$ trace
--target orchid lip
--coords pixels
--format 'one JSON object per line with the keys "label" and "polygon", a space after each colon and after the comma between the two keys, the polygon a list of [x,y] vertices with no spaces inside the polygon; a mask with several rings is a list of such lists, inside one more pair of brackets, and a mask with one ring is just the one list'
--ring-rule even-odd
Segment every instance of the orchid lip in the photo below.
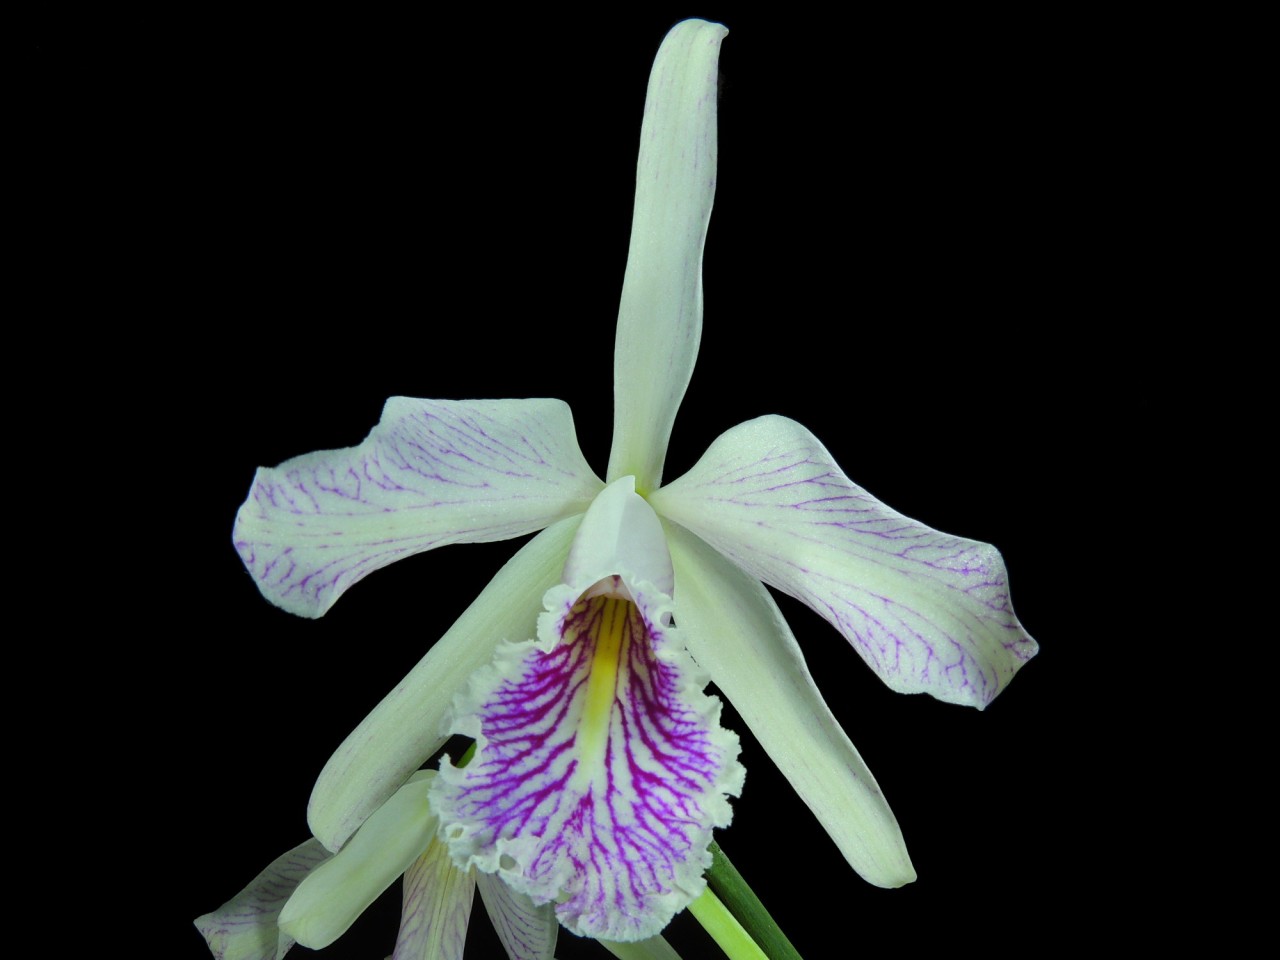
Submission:
{"label": "orchid lip", "polygon": [[[627,942],[653,936],[702,890],[712,828],[728,824],[731,813],[726,796],[738,793],[742,780],[736,736],[718,727],[719,702],[700,692],[705,678],[690,660],[671,621],[672,599],[648,582],[613,571],[647,570],[669,578],[670,562],[658,519],[627,477],[603,490],[583,519],[565,569],[585,579],[547,592],[538,640],[504,645],[490,670],[481,672],[455,706],[454,731],[476,737],[478,751],[464,770],[444,765],[431,798],[457,863],[500,873],[509,885],[540,903],[554,902],[560,922],[576,933]],[[631,554],[636,544],[660,544],[660,557]]]}

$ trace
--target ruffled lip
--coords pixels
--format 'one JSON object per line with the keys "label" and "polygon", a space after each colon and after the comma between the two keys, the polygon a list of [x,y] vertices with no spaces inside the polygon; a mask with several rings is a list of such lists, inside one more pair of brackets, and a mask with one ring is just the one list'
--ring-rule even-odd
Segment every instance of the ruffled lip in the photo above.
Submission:
{"label": "ruffled lip", "polygon": [[732,814],[727,797],[739,793],[743,778],[736,735],[719,727],[720,702],[702,693],[703,679],[671,626],[672,597],[636,571],[670,581],[670,560],[659,520],[626,477],[602,491],[585,516],[565,566],[566,582],[548,591],[537,640],[502,645],[495,660],[455,703],[454,731],[476,738],[477,752],[464,770],[445,765],[430,798],[457,864],[499,874],[513,888],[540,903],[555,902],[559,921],[576,934],[627,942],[655,935],[703,890],[712,830],[728,824]]}

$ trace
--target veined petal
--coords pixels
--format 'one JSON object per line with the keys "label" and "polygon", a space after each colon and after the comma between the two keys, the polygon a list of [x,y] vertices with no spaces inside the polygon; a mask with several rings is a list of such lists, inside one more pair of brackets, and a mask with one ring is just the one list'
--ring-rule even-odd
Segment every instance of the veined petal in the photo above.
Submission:
{"label": "veined petal", "polygon": [[663,516],[691,530],[747,572],[810,606],[838,629],[885,682],[900,693],[926,692],[942,700],[984,707],[1038,649],[1012,612],[1004,563],[995,547],[938,532],[885,506],[845,476],[819,441],[801,425],[780,416],[766,416],[740,425],[721,435],[689,473],[651,495],[652,506]]}
{"label": "veined petal", "polygon": [[[704,681],[670,623],[670,599],[648,581],[625,579],[632,571],[670,564],[664,558],[611,556],[610,544],[653,544],[641,517],[657,529],[659,521],[625,477],[605,490],[585,517],[570,555],[577,580],[548,590],[537,642],[501,646],[492,669],[480,673],[455,707],[454,730],[477,738],[476,754],[464,769],[444,765],[431,798],[456,861],[499,876],[539,904],[554,901],[560,922],[579,935],[626,942],[651,937],[703,890],[712,827],[727,825],[732,814],[726,797],[741,790],[737,737],[718,726],[720,702],[701,693]],[[635,534],[623,540],[607,529],[616,523]],[[583,561],[594,554],[610,566],[590,568]]]}
{"label": "veined petal", "polygon": [[305,875],[332,856],[318,840],[310,839],[275,860],[243,890],[217,910],[196,919],[195,923],[217,960],[280,960],[295,941],[280,931],[277,921],[281,910]]}
{"label": "veined petal", "polygon": [[475,884],[472,872],[455,869],[445,844],[433,838],[424,853],[411,864],[405,873],[401,924],[392,960],[462,960],[474,896]]}
{"label": "veined petal", "polygon": [[454,698],[475,671],[490,662],[500,641],[536,637],[538,616],[546,590],[560,581],[562,567],[582,517],[570,517],[542,531],[509,561],[454,624],[386,698],[354,730],[325,765],[313,790],[307,817],[313,834],[332,850],[338,850],[367,817],[445,742],[444,719]]}
{"label": "veined petal", "polygon": [[617,327],[614,374],[615,409],[613,441],[607,479],[634,474],[642,494],[658,486],[673,422],[691,375],[699,345],[702,319],[701,272],[703,249],[715,191],[717,63],[720,43],[728,31],[722,25],[687,19],[673,28],[662,43],[651,72],[642,127],[631,237]]}
{"label": "veined petal", "polygon": [[315,950],[326,947],[340,937],[363,911],[423,854],[436,831],[437,821],[426,800],[435,771],[423,771],[415,775],[372,814],[343,850],[310,872],[299,885],[279,915],[280,928],[298,942]]}
{"label": "veined petal", "polygon": [[388,400],[379,423],[361,445],[296,457],[273,469],[261,468],[237,517],[232,540],[265,597],[289,612],[308,617],[321,617],[347,588],[370,572],[403,557],[452,543],[503,540],[533,532],[569,515],[582,512],[602,486],[580,455],[568,406],[551,399],[442,401],[395,397]]}
{"label": "veined petal", "polygon": [[497,874],[475,873],[475,881],[493,926],[510,960],[553,960],[559,926],[552,904],[535,905],[528,896],[514,891]]}
{"label": "veined petal", "polygon": [[792,633],[766,589],[689,532],[667,522],[668,540],[676,573],[681,633],[690,652],[731,702],[784,775],[821,822],[853,868],[868,881],[881,887],[897,887],[916,879],[900,829],[875,780],[818,691]]}

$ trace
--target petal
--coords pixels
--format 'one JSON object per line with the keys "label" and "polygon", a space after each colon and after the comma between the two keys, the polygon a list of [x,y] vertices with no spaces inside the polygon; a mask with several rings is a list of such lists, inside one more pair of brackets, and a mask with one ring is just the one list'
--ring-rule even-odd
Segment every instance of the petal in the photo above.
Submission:
{"label": "petal", "polygon": [[446,846],[437,839],[432,839],[425,852],[413,862],[405,873],[401,924],[392,960],[462,960],[474,896],[475,882],[471,873],[458,870],[454,867]]}
{"label": "petal", "polygon": [[454,697],[476,670],[490,662],[499,641],[535,637],[537,616],[546,591],[560,580],[562,566],[581,519],[573,516],[546,529],[522,548],[500,571],[466,611],[399,684],[347,738],[323,768],[312,794],[308,814],[311,831],[331,850],[339,849],[362,822],[444,743],[443,721]]}
{"label": "petal", "polygon": [[651,71],[641,135],[631,239],[619,313],[614,364],[615,417],[608,480],[635,474],[642,494],[658,485],[674,418],[691,376],[700,338],[702,317],[701,264],[716,181],[716,115],[717,65],[720,42],[728,31],[722,26],[694,19],[677,24],[664,40]]}
{"label": "petal", "polygon": [[293,944],[293,939],[280,932],[277,922],[280,912],[304,876],[332,856],[318,840],[310,839],[274,861],[235,897],[213,912],[197,918],[195,924],[218,960],[279,960]]}
{"label": "petal", "polygon": [[610,953],[621,960],[681,960],[679,955],[661,935],[632,943],[621,943],[606,941],[600,941],[601,945]]}
{"label": "petal", "polygon": [[[509,885],[540,903],[554,901],[560,922],[577,934],[627,942],[655,935],[703,889],[712,827],[727,825],[732,813],[725,796],[741,790],[737,737],[718,726],[720,703],[700,692],[704,681],[669,622],[670,600],[649,582],[628,582],[604,568],[581,567],[589,587],[559,586],[546,592],[547,613],[539,621],[540,642],[503,645],[491,670],[481,672],[457,703],[454,730],[477,738],[476,755],[463,770],[444,765],[431,799],[457,862],[487,872],[499,871]],[[623,478],[605,491],[585,517],[566,569],[593,552],[579,547],[584,540],[607,544],[618,540],[596,529],[604,517],[636,530],[645,511],[654,527],[659,521]],[[643,566],[648,560],[623,556],[617,561],[624,569]]]}
{"label": "petal", "polygon": [[927,692],[941,700],[984,707],[1038,648],[1013,614],[1003,560],[993,546],[941,533],[888,508],[848,479],[813,435],[790,419],[769,415],[740,425],[723,434],[687,474],[651,496],[652,505],[662,515],[694,532],[751,575],[804,602],[834,625],[888,685],[901,693]]}
{"label": "petal", "polygon": [[601,487],[579,451],[568,406],[556,399],[439,401],[396,397],[388,400],[379,423],[360,446],[299,456],[273,469],[261,468],[237,517],[232,540],[265,597],[289,612],[310,617],[322,616],[345,590],[368,573],[401,558],[451,543],[496,541],[527,534],[584,509]]}
{"label": "petal", "polygon": [[491,921],[510,960],[553,960],[559,927],[552,904],[535,905],[527,895],[517,893],[495,874],[475,873],[476,883]]}
{"label": "petal", "polygon": [[364,910],[421,856],[436,833],[437,821],[426,800],[436,773],[425,771],[415,775],[370,816],[343,850],[306,875],[279,915],[280,928],[298,942],[313,949],[324,948],[341,936]]}
{"label": "petal", "polygon": [[795,639],[767,590],[694,536],[672,524],[667,524],[668,542],[676,569],[681,635],[693,657],[728,698],[789,782],[818,818],[853,868],[868,881],[882,887],[897,887],[916,878],[898,824],[871,773],[825,703],[808,670]]}

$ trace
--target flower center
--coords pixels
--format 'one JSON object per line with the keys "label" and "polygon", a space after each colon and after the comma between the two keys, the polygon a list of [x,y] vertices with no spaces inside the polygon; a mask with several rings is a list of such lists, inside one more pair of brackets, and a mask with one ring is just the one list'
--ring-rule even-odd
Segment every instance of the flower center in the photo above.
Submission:
{"label": "flower center", "polygon": [[557,918],[574,933],[618,942],[650,938],[702,891],[712,828],[730,822],[728,796],[738,793],[742,779],[736,738],[718,725],[719,704],[701,692],[703,681],[671,622],[673,578],[660,522],[625,478],[599,496],[584,519],[565,567],[565,581],[546,592],[536,640],[500,645],[491,667],[475,675],[467,691],[456,700],[453,729],[477,739],[476,757],[464,768],[444,764],[431,798],[456,865],[501,875],[508,886],[539,904],[554,902]]}

